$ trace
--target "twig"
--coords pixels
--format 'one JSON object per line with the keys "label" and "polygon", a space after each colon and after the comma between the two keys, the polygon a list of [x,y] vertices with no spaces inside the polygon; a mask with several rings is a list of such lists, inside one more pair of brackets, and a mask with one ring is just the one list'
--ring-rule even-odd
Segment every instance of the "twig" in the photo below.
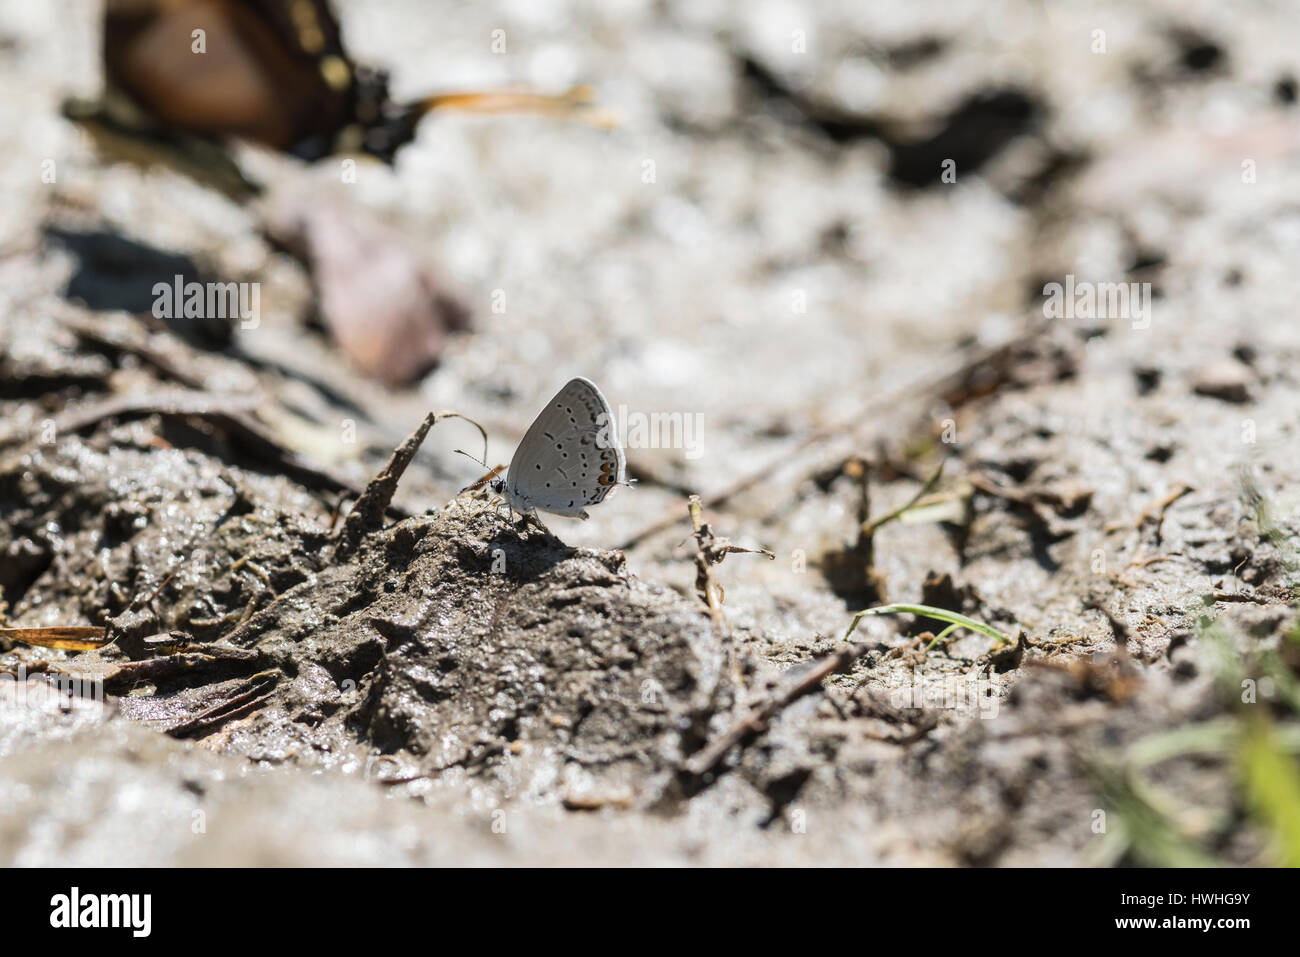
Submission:
{"label": "twig", "polygon": [[1156,512],[1155,541],[1158,546],[1162,540],[1162,525],[1168,510],[1178,499],[1195,490],[1192,486],[1182,483],[1163,498],[1144,509],[1136,522],[1136,526],[1139,531],[1147,520],[1152,517],[1152,512]]}
{"label": "twig", "polygon": [[268,671],[254,675],[247,679],[236,694],[206,709],[167,729],[169,735],[179,738],[205,736],[231,720],[251,714],[271,699],[280,681],[280,674]]}
{"label": "twig", "polygon": [[386,465],[368,484],[344,522],[336,559],[350,552],[365,534],[381,527],[399,482],[433,425],[446,418],[459,418],[472,424],[483,434],[486,455],[487,435],[482,426],[462,414],[452,411],[436,411],[428,413],[424,420],[395,450]]}
{"label": "twig", "polygon": [[1036,497],[1029,491],[1003,486],[981,472],[972,472],[967,477],[967,481],[978,490],[990,495],[1021,505],[1032,505]]}
{"label": "twig", "polygon": [[145,607],[151,605],[153,601],[157,599],[167,585],[174,577],[176,573],[172,572],[164,577],[159,585],[140,603],[139,607]]}
{"label": "twig", "polygon": [[1254,594],[1248,594],[1236,592],[1231,593],[1215,591],[1212,595],[1213,600],[1217,602],[1226,602],[1266,604],[1286,604],[1279,600],[1271,600],[1265,597],[1260,597]]}
{"label": "twig", "polygon": [[874,570],[874,531],[869,520],[871,495],[870,478],[870,463],[863,458],[853,457],[845,463],[844,472],[852,479],[857,480],[859,493],[857,519],[858,523],[858,536],[851,551],[861,560],[860,572],[864,581],[868,584],[875,597],[879,598],[881,590]]}
{"label": "twig", "polygon": [[770,550],[759,548],[747,548],[733,545],[729,539],[715,537],[709,524],[703,521],[703,508],[698,495],[692,495],[688,501],[688,510],[696,543],[695,565],[697,570],[696,583],[697,592],[705,603],[720,634],[726,635],[728,631],[721,605],[725,597],[723,590],[712,578],[711,567],[720,564],[728,554],[741,553],[765,554],[773,561],[776,557]]}
{"label": "twig", "polygon": [[731,681],[737,692],[734,702],[738,703],[738,696],[742,681],[735,649],[730,639],[730,630],[721,606],[726,592],[713,580],[711,567],[719,564],[731,553],[757,553],[766,555],[773,561],[776,555],[765,549],[753,549],[733,545],[729,539],[716,537],[709,524],[703,521],[703,508],[698,495],[691,495],[688,501],[688,509],[696,545],[696,589],[709,611],[715,632],[724,643]]}
{"label": "twig", "polygon": [[1117,653],[1122,656],[1128,656],[1128,643],[1131,636],[1128,627],[1113,614],[1105,605],[1098,601],[1090,603],[1092,608],[1101,614],[1110,627],[1116,646]]}
{"label": "twig", "polygon": [[718,593],[718,587],[712,578],[711,567],[708,552],[714,543],[712,532],[707,523],[703,522],[703,509],[698,495],[691,495],[688,501],[688,511],[696,543],[695,563],[696,567],[696,590],[707,606],[715,626],[720,636],[725,636],[728,632]]}
{"label": "twig", "polygon": [[795,682],[781,694],[755,707],[742,719],[719,738],[690,757],[685,764],[685,769],[689,774],[699,777],[714,771],[734,747],[747,743],[765,731],[771,719],[795,701],[819,689],[823,680],[835,673],[847,670],[857,659],[867,653],[869,646],[865,644],[847,647],[815,663],[802,678]]}

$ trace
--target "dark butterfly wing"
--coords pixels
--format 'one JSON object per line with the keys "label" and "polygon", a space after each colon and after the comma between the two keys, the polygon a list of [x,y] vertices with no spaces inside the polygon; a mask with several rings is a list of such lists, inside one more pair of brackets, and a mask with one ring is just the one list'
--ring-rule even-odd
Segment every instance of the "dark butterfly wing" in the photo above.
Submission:
{"label": "dark butterfly wing", "polygon": [[[277,149],[320,155],[330,152],[341,129],[356,117],[356,71],[343,49],[338,22],[323,0],[106,0],[103,50],[107,80],[164,126],[215,138],[234,136],[255,140]],[[197,31],[202,30],[203,52],[196,52]]]}

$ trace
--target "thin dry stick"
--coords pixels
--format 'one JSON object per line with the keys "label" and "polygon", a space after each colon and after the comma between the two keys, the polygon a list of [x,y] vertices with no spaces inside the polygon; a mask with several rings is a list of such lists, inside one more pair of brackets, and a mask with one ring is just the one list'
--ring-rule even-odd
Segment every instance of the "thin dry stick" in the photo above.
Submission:
{"label": "thin dry stick", "polygon": [[870,463],[859,457],[854,457],[845,463],[845,473],[859,483],[859,497],[857,517],[858,523],[858,536],[853,549],[861,560],[866,582],[875,592],[879,592],[878,583],[874,579],[874,540],[869,521],[871,506]]}
{"label": "thin dry stick", "polygon": [[149,605],[156,599],[157,599],[167,585],[175,576],[176,572],[171,572],[164,577],[159,585],[144,600],[139,607],[144,607]]}
{"label": "thin dry stick", "polygon": [[699,495],[692,495],[687,502],[696,545],[696,588],[709,610],[716,627],[725,636],[728,631],[721,605],[725,597],[723,590],[712,578],[711,567],[720,564],[728,554],[764,554],[771,560],[775,560],[775,554],[766,549],[735,546],[729,539],[716,537],[709,524],[703,521],[703,508]]}
{"label": "thin dry stick", "polygon": [[713,580],[708,553],[713,541],[713,537],[708,525],[703,520],[703,509],[699,495],[692,495],[688,501],[688,510],[696,543],[695,563],[696,567],[696,589],[708,608],[715,627],[721,637],[727,637],[729,633],[718,593],[719,588]]}
{"label": "thin dry stick", "polygon": [[367,486],[344,522],[337,556],[341,557],[351,551],[364,535],[381,527],[394,495],[399,481],[416,454],[432,426],[445,418],[459,418],[474,425],[483,435],[486,457],[487,445],[487,434],[481,425],[460,413],[452,411],[436,411],[429,413],[421,424],[395,450],[384,468]]}
{"label": "thin dry stick", "polygon": [[775,560],[775,554],[765,549],[753,549],[733,545],[728,539],[716,537],[708,523],[703,520],[703,509],[699,496],[693,494],[688,501],[688,509],[696,545],[696,589],[708,609],[716,632],[725,645],[729,671],[733,686],[739,691],[741,684],[741,677],[729,627],[721,606],[725,596],[723,589],[714,581],[711,571],[712,566],[719,564],[731,553],[755,553],[767,555],[771,560]]}
{"label": "thin dry stick", "polygon": [[1150,516],[1151,510],[1156,510],[1155,533],[1155,541],[1158,546],[1162,541],[1162,527],[1168,510],[1177,500],[1195,490],[1192,486],[1182,483],[1154,505],[1145,510],[1139,518],[1137,524],[1139,529]]}
{"label": "thin dry stick", "polygon": [[251,714],[269,701],[281,678],[276,672],[267,671],[252,676],[241,685],[235,694],[168,729],[167,733],[176,738],[200,737],[213,731],[229,721]]}
{"label": "thin dry stick", "polygon": [[795,682],[781,694],[755,707],[742,719],[723,735],[691,756],[685,764],[686,772],[699,777],[716,770],[734,747],[747,743],[765,731],[771,719],[795,701],[819,689],[823,680],[835,673],[848,670],[855,661],[869,650],[869,646],[864,644],[845,648],[815,663],[802,678]]}
{"label": "thin dry stick", "polygon": [[967,482],[978,490],[1013,503],[1023,505],[1032,505],[1036,499],[1032,493],[1023,489],[1012,488],[1002,485],[981,472],[971,472],[966,477]]}

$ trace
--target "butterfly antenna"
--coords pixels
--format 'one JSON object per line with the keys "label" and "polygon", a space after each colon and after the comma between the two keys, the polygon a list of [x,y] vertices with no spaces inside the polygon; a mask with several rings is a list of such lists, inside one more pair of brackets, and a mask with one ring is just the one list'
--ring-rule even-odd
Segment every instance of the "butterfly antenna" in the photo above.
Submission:
{"label": "butterfly antenna", "polygon": [[473,491],[481,488],[499,476],[501,472],[506,469],[506,465],[499,465],[491,469],[483,476],[460,491],[463,493],[469,491]]}
{"label": "butterfly antenna", "polygon": [[491,468],[485,464],[486,462],[461,449],[455,449],[454,452],[464,455],[481,466],[486,469]]}

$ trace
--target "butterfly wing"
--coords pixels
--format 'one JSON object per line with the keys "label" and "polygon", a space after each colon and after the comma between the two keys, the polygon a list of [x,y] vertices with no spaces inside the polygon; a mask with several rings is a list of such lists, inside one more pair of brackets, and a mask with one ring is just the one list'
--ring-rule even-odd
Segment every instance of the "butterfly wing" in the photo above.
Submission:
{"label": "butterfly wing", "polygon": [[[325,0],[149,0],[107,0],[104,11],[104,56],[106,77],[112,87],[125,91],[156,120],[169,127],[211,137],[240,136],[286,151],[300,144],[330,144],[351,118],[349,110],[355,89],[354,69],[343,48],[337,21]],[[203,30],[204,55],[193,54],[193,31]]]}
{"label": "butterfly wing", "polygon": [[518,446],[507,477],[507,489],[515,501],[527,506],[556,514],[586,518],[585,506],[599,504],[611,489],[624,481],[626,462],[617,434],[617,424],[608,402],[598,388],[587,379],[580,377],[570,381],[542,409]]}

